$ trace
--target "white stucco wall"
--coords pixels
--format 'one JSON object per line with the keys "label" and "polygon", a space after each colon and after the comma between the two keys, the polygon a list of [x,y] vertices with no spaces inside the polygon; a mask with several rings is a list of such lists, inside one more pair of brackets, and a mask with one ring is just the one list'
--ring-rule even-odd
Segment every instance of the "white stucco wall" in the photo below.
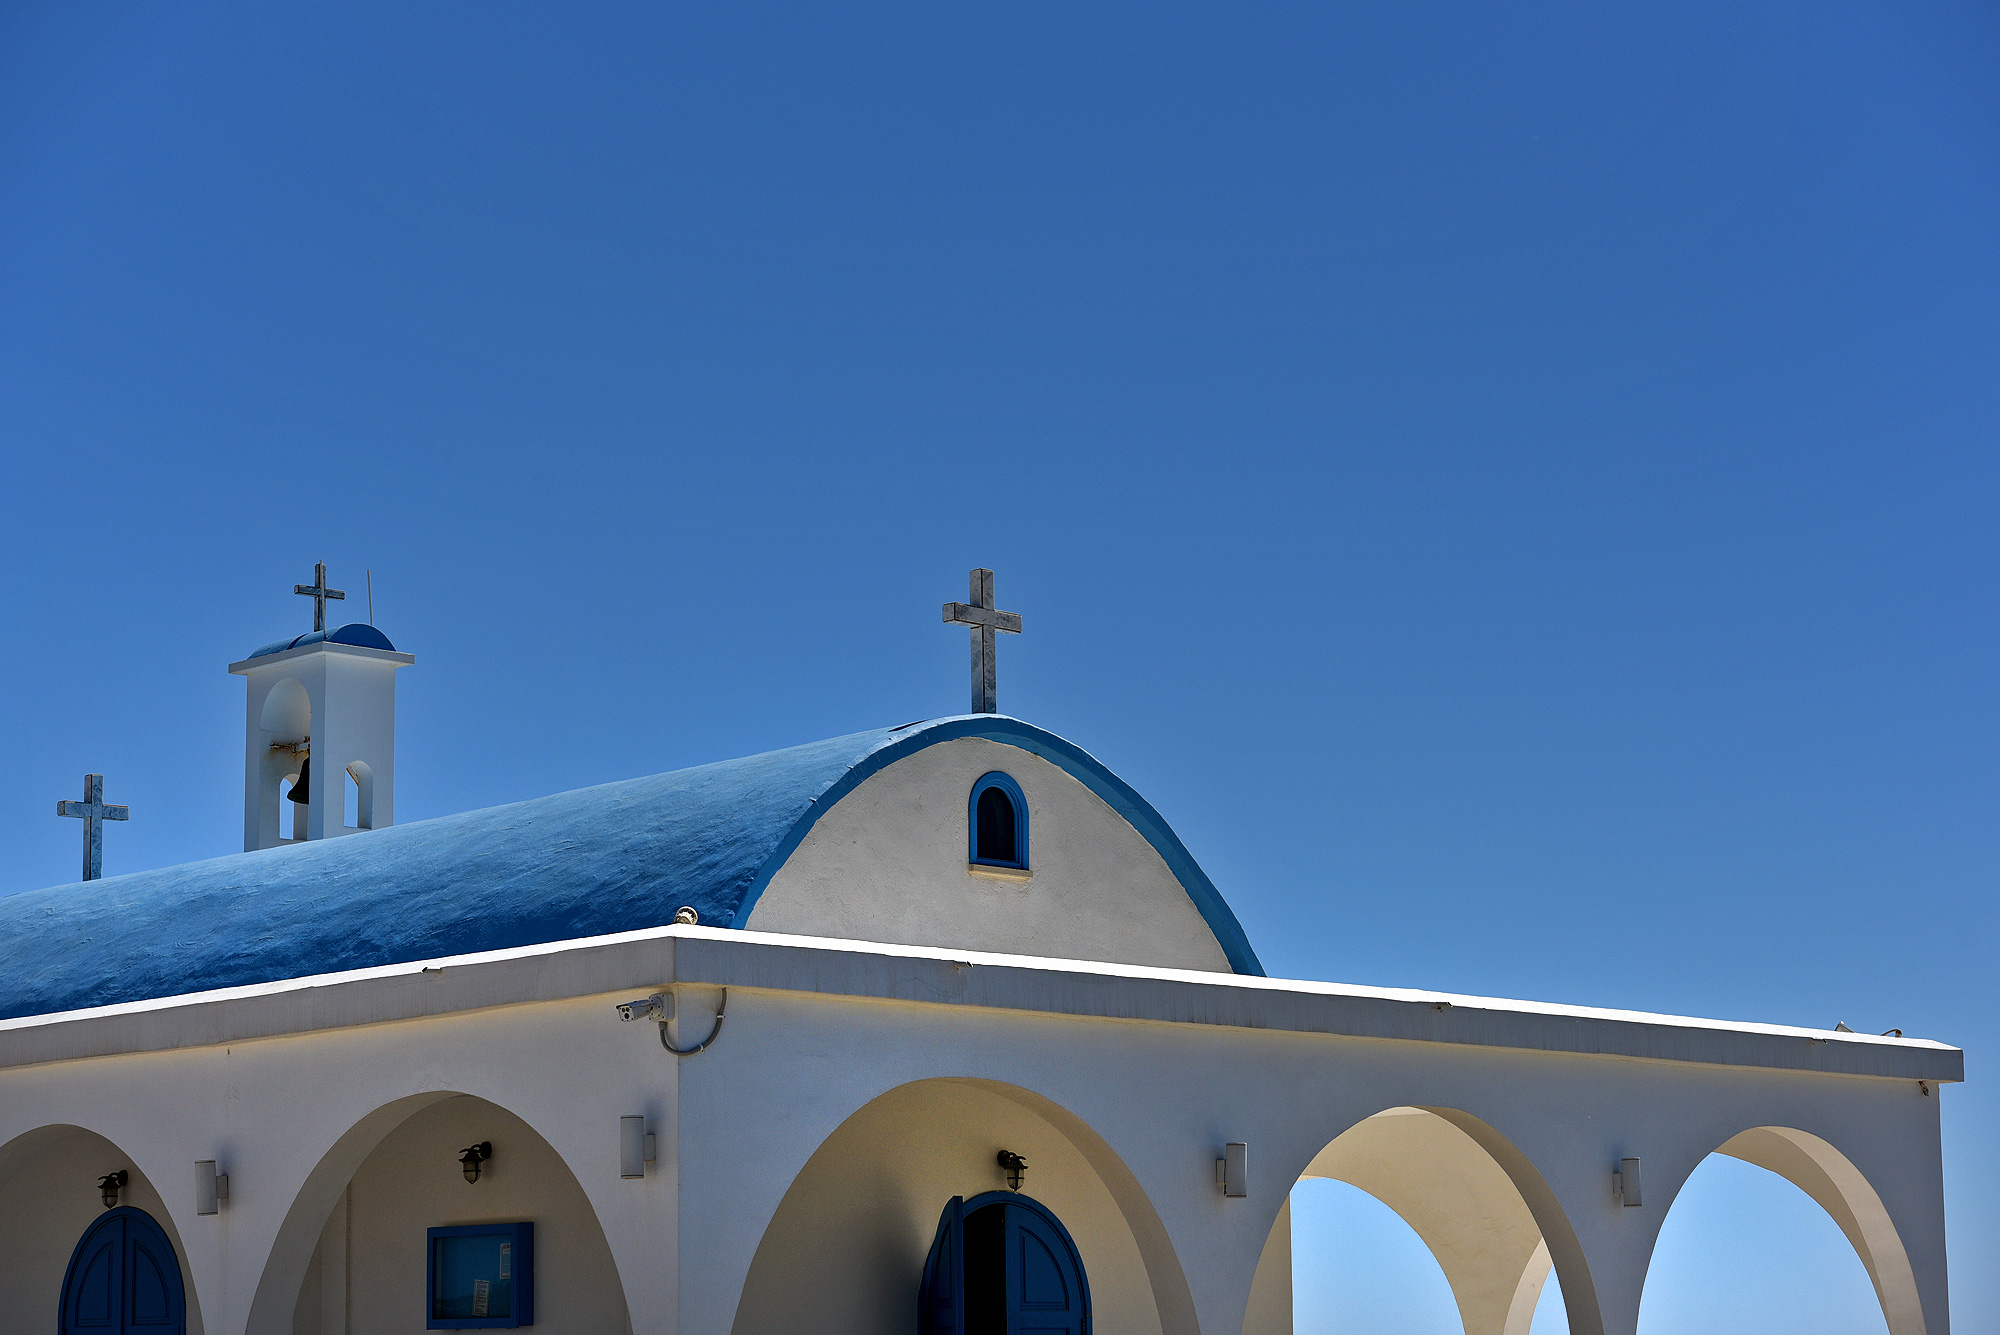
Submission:
{"label": "white stucco wall", "polygon": [[[351,1180],[355,1250],[405,1248],[431,1223],[562,1216],[563,1170],[602,1225],[615,1279],[580,1252],[539,1263],[548,1329],[560,1329],[554,1270],[578,1270],[597,1288],[622,1284],[634,1335],[732,1335],[766,1236],[784,1237],[787,1194],[814,1201],[841,1173],[867,1203],[856,1229],[830,1205],[798,1216],[834,1220],[832,1247],[888,1240],[894,1288],[819,1288],[821,1327],[908,1307],[909,1275],[946,1196],[993,1183],[996,1139],[1030,1157],[1029,1188],[1076,1230],[1094,1286],[1110,1297],[1130,1287],[1118,1229],[1133,1240],[1162,1335],[1269,1335],[1281,1318],[1271,1250],[1292,1184],[1311,1171],[1366,1174],[1462,1205],[1474,1168],[1434,1174],[1441,1144],[1404,1135],[1431,1123],[1384,1109],[1427,1108],[1503,1169],[1550,1248],[1576,1335],[1633,1335],[1652,1243],[1681,1185],[1712,1150],[1748,1156],[1826,1195],[1869,1250],[1895,1335],[1948,1335],[1937,1085],[1962,1076],[1961,1053],[1913,1040],[1586,1013],[1513,1003],[1256,979],[787,938],[695,927],[535,948],[38,1022],[0,1021],[0,1229],[0,1312],[45,1310],[69,1250],[97,1209],[94,1177],[121,1166],[135,1175],[129,1200],[154,1214],[181,1250],[207,1335],[291,1335]],[[620,1024],[612,1004],[665,985],[681,991],[684,1008],[728,988],[728,1025],[708,1052],[677,1062],[647,1024]],[[852,1119],[907,1085],[944,1080],[983,1092],[1032,1116],[961,1100],[847,1135]],[[622,1115],[646,1115],[659,1133],[660,1161],[639,1180],[619,1177],[616,1128]],[[213,1158],[231,1173],[231,1200],[219,1215],[194,1215],[193,1162]],[[1213,1180],[1213,1158],[1233,1139],[1251,1144],[1250,1196],[1225,1199]],[[1645,1157],[1646,1206],[1626,1209],[1609,1191],[1609,1172],[1624,1154]],[[470,1188],[457,1177],[456,1151],[477,1138],[495,1142],[494,1177]],[[421,1284],[421,1253],[390,1261],[389,1286]],[[497,1108],[535,1129],[567,1169],[535,1170],[536,1142]],[[1349,1164],[1333,1160],[1392,1131],[1396,1140]],[[370,1180],[394,1207],[367,1215]],[[350,1331],[417,1329],[356,1319]],[[1095,1182],[1117,1206],[1109,1226]]]}
{"label": "white stucco wall", "polygon": [[[465,1224],[528,1221],[534,1223],[535,1329],[550,1335],[625,1335],[630,1329],[621,1283],[595,1214],[572,1173],[546,1141],[516,1116],[484,1100],[459,1095],[422,1109],[386,1137],[356,1172],[321,1236],[294,1312],[294,1335],[348,1335],[352,1332],[424,1332],[427,1228]],[[457,1160],[462,1147],[482,1141],[491,1142],[494,1154],[477,1183],[467,1184]]]}
{"label": "white stucco wall", "polygon": [[953,1196],[971,1197],[1005,1187],[995,1156],[1002,1147],[1020,1153],[1030,1164],[1022,1190],[1054,1212],[1070,1232],[1085,1266],[1097,1335],[1159,1335],[1161,1326],[1141,1255],[1112,1195],[1082,1154],[1056,1128],[1028,1109],[970,1081],[931,1081],[891,1091],[856,1114],[822,1145],[792,1185],[757,1249],[734,1322],[733,1335],[913,1335],[921,1273],[942,1209]]}
{"label": "white stucco wall", "polygon": [[[823,816],[770,882],[745,925],[755,930],[916,945],[928,945],[1228,972],[1228,960],[1199,912],[1152,845],[1089,789],[1058,767],[1020,748],[980,738],[964,738],[930,747],[886,767],[860,784]],[[1029,803],[1031,876],[1021,880],[968,871],[968,800],[973,783],[994,769],[1008,773],[1021,787]]]}

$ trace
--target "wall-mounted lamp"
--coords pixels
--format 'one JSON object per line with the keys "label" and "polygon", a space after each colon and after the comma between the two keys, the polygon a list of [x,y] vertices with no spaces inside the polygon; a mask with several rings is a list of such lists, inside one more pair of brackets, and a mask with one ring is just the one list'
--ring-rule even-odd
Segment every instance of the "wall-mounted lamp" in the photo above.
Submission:
{"label": "wall-mounted lamp", "polygon": [[656,1135],[646,1130],[646,1119],[642,1116],[626,1116],[620,1118],[620,1145],[621,1177],[628,1179],[644,1178],[647,1163],[656,1162]]}
{"label": "wall-mounted lamp", "polygon": [[101,1177],[97,1182],[105,1208],[109,1209],[117,1206],[120,1193],[130,1180],[127,1170],[121,1169]]}
{"label": "wall-mounted lamp", "polygon": [[1225,1144],[1225,1155],[1215,1161],[1216,1181],[1226,1198],[1244,1198],[1248,1196],[1247,1142],[1230,1142]]}
{"label": "wall-mounted lamp", "polygon": [[465,1180],[469,1183],[476,1183],[481,1175],[481,1165],[491,1159],[493,1153],[491,1143],[484,1141],[461,1150],[459,1160]]}
{"label": "wall-mounted lamp", "polygon": [[699,917],[697,910],[691,906],[684,905],[677,910],[674,920],[674,925],[698,925]]}
{"label": "wall-mounted lamp", "polygon": [[1642,1203],[1641,1176],[1641,1160],[1637,1158],[1622,1158],[1618,1169],[1612,1173],[1614,1196],[1622,1199],[1622,1204],[1627,1207],[1639,1207]]}
{"label": "wall-mounted lamp", "polygon": [[217,1172],[217,1161],[196,1161],[196,1215],[210,1215],[219,1213],[219,1204],[227,1200],[229,1191],[227,1174]]}
{"label": "wall-mounted lamp", "polygon": [[1008,1189],[1016,1192],[1020,1190],[1028,1165],[1026,1160],[1016,1152],[1004,1149],[997,1152],[996,1159],[1005,1176]]}

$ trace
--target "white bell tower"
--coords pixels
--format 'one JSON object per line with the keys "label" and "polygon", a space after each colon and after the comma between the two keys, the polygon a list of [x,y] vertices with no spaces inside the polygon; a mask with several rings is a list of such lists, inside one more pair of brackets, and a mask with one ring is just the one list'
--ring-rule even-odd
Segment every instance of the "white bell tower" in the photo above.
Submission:
{"label": "white bell tower", "polygon": [[[416,661],[368,623],[354,623],[325,630],[324,601],[344,595],[326,588],[323,563],[313,587],[299,586],[297,592],[316,597],[315,631],[268,645],[227,669],[246,678],[244,845],[246,851],[386,827],[393,823],[395,732],[395,671]],[[280,786],[288,779],[295,785],[307,774],[308,802],[285,801]],[[346,824],[346,798],[350,781],[356,794],[356,824]],[[289,822],[281,808],[293,809]]]}

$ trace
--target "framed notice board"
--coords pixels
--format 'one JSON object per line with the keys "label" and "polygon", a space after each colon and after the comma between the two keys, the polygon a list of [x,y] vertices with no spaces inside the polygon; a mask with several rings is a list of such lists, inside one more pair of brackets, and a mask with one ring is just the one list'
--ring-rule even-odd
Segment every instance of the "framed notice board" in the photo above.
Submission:
{"label": "framed notice board", "polygon": [[528,1222],[429,1228],[427,1235],[427,1329],[493,1329],[527,1327],[533,1325],[533,1224]]}

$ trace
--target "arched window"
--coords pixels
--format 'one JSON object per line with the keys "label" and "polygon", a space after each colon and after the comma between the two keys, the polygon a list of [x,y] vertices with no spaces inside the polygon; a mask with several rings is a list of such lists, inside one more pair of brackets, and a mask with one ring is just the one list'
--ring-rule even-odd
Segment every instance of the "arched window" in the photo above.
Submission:
{"label": "arched window", "polygon": [[1016,782],[1005,773],[995,771],[982,776],[972,787],[969,812],[970,838],[969,860],[973,865],[1027,870],[1029,866],[1028,810],[1024,795]]}

